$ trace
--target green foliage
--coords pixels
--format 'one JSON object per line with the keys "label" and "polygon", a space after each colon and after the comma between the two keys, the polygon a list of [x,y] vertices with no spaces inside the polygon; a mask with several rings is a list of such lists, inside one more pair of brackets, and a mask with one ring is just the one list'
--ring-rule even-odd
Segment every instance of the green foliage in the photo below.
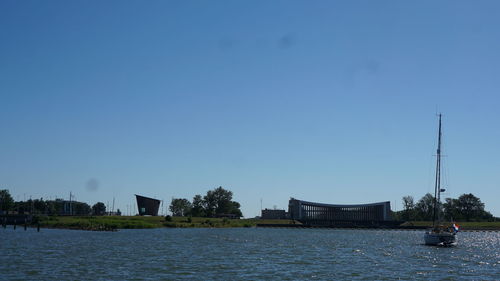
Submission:
{"label": "green foliage", "polygon": [[422,197],[417,203],[415,207],[415,215],[418,220],[431,220],[433,219],[433,215],[434,209],[433,211],[434,201],[434,196],[429,193],[428,193]]}
{"label": "green foliage", "polygon": [[139,229],[163,227],[162,223],[163,219],[160,217],[143,217],[135,216],[131,217],[121,216],[86,216],[82,217],[78,216],[40,216],[39,222],[42,227],[57,228],[63,228],[87,230],[105,230],[128,229]]}
{"label": "green foliage", "polygon": [[414,210],[415,206],[414,199],[412,196],[404,196],[403,198],[403,202],[404,210],[402,214],[402,220],[410,220],[414,219]]}
{"label": "green foliage", "polygon": [[101,202],[98,202],[92,206],[92,213],[97,216],[101,216],[105,214],[106,212],[106,208],[105,204]]}
{"label": "green foliage", "polygon": [[232,192],[221,187],[215,188],[217,189],[207,191],[207,194],[203,197],[200,195],[194,195],[192,203],[185,199],[172,199],[172,201],[169,208],[173,215],[174,216],[212,217],[232,215],[239,218],[243,216],[238,202],[232,200],[233,193]]}
{"label": "green foliage", "polygon": [[165,222],[164,225],[165,227],[169,227],[174,228],[178,226],[177,223],[173,222]]}
{"label": "green foliage", "polygon": [[195,195],[193,198],[191,213],[192,216],[197,217],[202,217],[206,216],[205,210],[204,207],[203,197],[200,195]]}
{"label": "green foliage", "polygon": [[211,217],[224,214],[229,214],[234,215],[238,217],[242,216],[239,203],[232,200],[233,193],[232,192],[221,187],[219,187],[213,190],[209,190],[203,198],[203,204],[206,216]]}
{"label": "green foliage", "polygon": [[2,189],[4,190],[0,190],[0,211],[8,211],[12,210],[14,205],[14,201],[12,197],[7,189]]}
{"label": "green foliage", "polygon": [[72,213],[75,215],[87,215],[91,214],[92,210],[92,208],[87,203],[79,202],[73,202],[71,203],[73,211]]}
{"label": "green foliage", "polygon": [[221,186],[213,190],[209,190],[204,197],[205,207],[206,212],[208,217],[213,217],[217,214],[228,214],[231,208],[232,192],[224,189]]}
{"label": "green foliage", "polygon": [[173,215],[174,216],[185,216],[189,214],[190,214],[192,207],[191,203],[186,199],[182,198],[176,198],[178,199],[173,198],[169,207],[169,208]]}
{"label": "green foliage", "polygon": [[[491,213],[484,210],[484,205],[479,198],[471,194],[462,194],[458,199],[446,198],[444,203],[438,204],[436,212],[436,219],[441,213],[445,220],[462,221],[493,221],[494,219]],[[434,196],[428,193],[419,200],[417,204],[413,204],[413,198],[410,196],[403,197],[404,210],[400,212],[395,213],[395,219],[400,218],[404,220],[432,221],[433,215]]]}
{"label": "green foliage", "polygon": [[[469,222],[457,221],[457,224],[459,224],[461,230],[500,230],[500,221],[494,222]],[[402,226],[411,226],[428,227],[432,226],[432,222],[430,221],[412,221],[402,224]]]}
{"label": "green foliage", "polygon": [[[160,228],[164,227],[175,228],[186,228],[191,227],[203,228],[222,227],[226,228],[231,227],[254,227],[257,223],[262,224],[275,224],[279,223],[283,224],[292,223],[292,221],[274,220],[244,219],[211,218],[191,217],[170,217],[170,221],[166,221],[166,217],[130,216],[46,216],[40,215],[38,219],[42,227],[90,230],[105,230],[128,229]],[[191,222],[187,221],[191,218]]]}
{"label": "green foliage", "polygon": [[38,215],[42,214],[47,215],[72,214],[73,215],[89,215],[91,212],[91,207],[86,203],[75,201],[69,202],[61,199],[51,200],[43,200],[43,198],[31,200],[14,202],[13,207],[10,209],[22,214],[26,214],[26,213]]}
{"label": "green foliage", "polygon": [[172,221],[172,217],[169,215],[168,214],[165,218],[166,223],[167,222],[171,222]]}
{"label": "green foliage", "polygon": [[231,201],[231,205],[229,213],[230,214],[234,215],[238,217],[242,217],[243,216],[242,213],[240,209],[241,205],[237,202],[235,201]]}
{"label": "green foliage", "polygon": [[470,193],[468,194],[463,194],[457,199],[447,198],[444,205],[445,217],[451,220],[479,221],[485,221],[483,220],[491,221],[495,218],[488,212],[484,210],[484,205],[479,198]]}

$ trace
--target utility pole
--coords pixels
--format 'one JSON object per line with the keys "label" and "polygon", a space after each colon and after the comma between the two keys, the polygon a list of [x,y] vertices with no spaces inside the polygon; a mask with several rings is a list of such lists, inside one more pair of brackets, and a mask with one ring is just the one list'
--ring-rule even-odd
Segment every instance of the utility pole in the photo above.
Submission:
{"label": "utility pole", "polygon": [[70,190],[69,203],[69,212],[71,216],[73,212],[72,211],[72,193]]}

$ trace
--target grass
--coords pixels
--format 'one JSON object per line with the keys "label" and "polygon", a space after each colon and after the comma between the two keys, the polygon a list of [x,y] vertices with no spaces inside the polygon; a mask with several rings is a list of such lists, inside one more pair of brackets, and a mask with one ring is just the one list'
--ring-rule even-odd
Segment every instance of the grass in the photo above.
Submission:
{"label": "grass", "polygon": [[166,221],[165,217],[159,216],[154,217],[142,216],[53,216],[40,217],[40,226],[50,228],[80,229],[81,230],[105,230],[128,229],[160,228],[164,227],[185,228],[199,227],[197,228],[207,228],[211,227],[218,228],[241,227],[255,227],[257,223],[262,224],[286,224],[292,222],[288,220],[271,220],[249,219],[206,218],[198,217],[172,217],[171,221]]}
{"label": "grass", "polygon": [[[88,230],[101,230],[134,229],[161,228],[167,227],[174,228],[220,228],[243,227],[254,227],[258,224],[290,224],[294,222],[290,220],[272,220],[250,219],[205,218],[201,217],[172,217],[170,221],[166,221],[165,217],[159,216],[154,217],[142,216],[76,216],[72,217],[66,216],[46,216],[40,218],[40,226],[50,228],[58,228]],[[500,230],[500,222],[456,222],[462,230]],[[425,221],[412,221],[404,223],[402,226],[421,226],[430,227],[433,222]]]}
{"label": "grass", "polygon": [[[500,230],[500,221],[496,221],[498,222],[454,222],[459,226],[461,230]],[[424,226],[428,227],[432,226],[432,222],[430,221],[410,221],[404,223],[403,226]]]}
{"label": "grass", "polygon": [[42,217],[40,220],[40,226],[44,227],[53,228],[81,229],[84,230],[103,230],[126,229],[140,229],[161,227],[161,225],[164,221],[164,217],[142,217],[98,216],[84,216],[80,217],[58,216],[52,216],[48,217]]}

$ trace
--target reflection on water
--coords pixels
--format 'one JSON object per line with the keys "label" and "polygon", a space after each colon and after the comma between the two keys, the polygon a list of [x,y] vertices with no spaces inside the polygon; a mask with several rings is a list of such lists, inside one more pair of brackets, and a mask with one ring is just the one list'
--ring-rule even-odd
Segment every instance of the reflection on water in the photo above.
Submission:
{"label": "reflection on water", "polygon": [[42,229],[39,234],[33,229],[26,231],[0,228],[0,279],[39,280],[73,280],[100,279],[104,280],[213,279],[362,279],[370,280],[415,279],[467,279],[498,280],[500,275],[500,232],[459,232],[459,246],[452,248],[429,247],[423,245],[423,233],[418,231],[339,230],[327,229],[160,229],[150,230],[122,230],[118,232],[94,232]]}

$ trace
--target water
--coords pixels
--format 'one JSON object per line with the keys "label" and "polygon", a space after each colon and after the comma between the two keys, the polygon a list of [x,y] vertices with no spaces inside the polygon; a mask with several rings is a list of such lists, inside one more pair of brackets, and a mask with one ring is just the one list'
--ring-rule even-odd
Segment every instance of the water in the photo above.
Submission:
{"label": "water", "polygon": [[331,280],[353,279],[370,280],[418,279],[463,280],[500,280],[500,232],[459,232],[459,246],[452,248],[436,248],[422,245],[423,233],[419,231],[337,230],[329,229],[278,229],[246,228],[224,229],[178,229],[122,230],[118,232],[95,232],[43,229],[38,234],[35,229],[22,230],[0,229],[0,280],[171,280],[175,279],[200,280]]}

